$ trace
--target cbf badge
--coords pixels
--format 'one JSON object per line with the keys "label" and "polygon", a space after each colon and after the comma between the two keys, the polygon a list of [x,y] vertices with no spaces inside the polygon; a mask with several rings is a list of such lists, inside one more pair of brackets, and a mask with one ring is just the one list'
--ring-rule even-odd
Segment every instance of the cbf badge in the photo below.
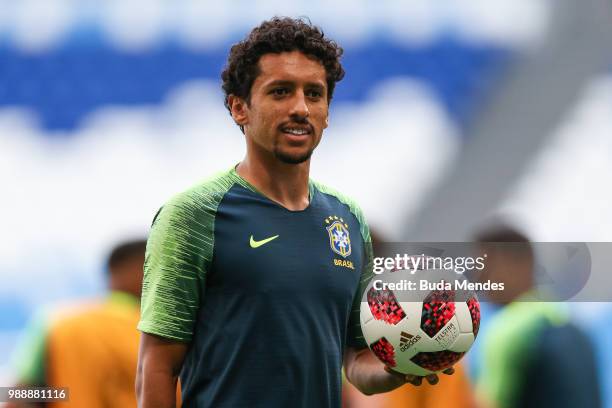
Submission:
{"label": "cbf badge", "polygon": [[325,228],[328,232],[330,241],[330,246],[333,252],[334,252],[345,258],[351,254],[351,245],[348,224],[344,223],[343,219],[336,216],[331,216],[325,219],[326,224],[331,224]]}

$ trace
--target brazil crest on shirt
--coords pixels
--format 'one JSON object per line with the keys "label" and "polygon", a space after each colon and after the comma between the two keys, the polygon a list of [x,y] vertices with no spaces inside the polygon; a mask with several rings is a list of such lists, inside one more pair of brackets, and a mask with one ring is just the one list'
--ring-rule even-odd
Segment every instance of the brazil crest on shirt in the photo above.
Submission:
{"label": "brazil crest on shirt", "polygon": [[[337,219],[331,223],[331,225],[326,228],[328,232],[330,240],[330,245],[332,250],[336,253],[340,255],[345,258],[351,254],[351,245],[349,233],[347,224],[345,224],[343,219]],[[329,219],[326,219],[326,223],[330,222]],[[336,217],[329,217],[332,218],[338,218]]]}

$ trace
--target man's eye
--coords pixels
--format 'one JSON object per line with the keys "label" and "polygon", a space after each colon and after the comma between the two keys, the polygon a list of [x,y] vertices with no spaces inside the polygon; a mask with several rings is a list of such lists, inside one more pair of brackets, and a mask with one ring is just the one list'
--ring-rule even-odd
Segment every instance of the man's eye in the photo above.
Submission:
{"label": "man's eye", "polygon": [[312,98],[318,98],[322,97],[322,92],[316,90],[312,90],[307,92],[307,96],[311,97]]}
{"label": "man's eye", "polygon": [[271,93],[275,96],[283,96],[287,94],[288,92],[289,91],[285,88],[276,88],[271,91]]}

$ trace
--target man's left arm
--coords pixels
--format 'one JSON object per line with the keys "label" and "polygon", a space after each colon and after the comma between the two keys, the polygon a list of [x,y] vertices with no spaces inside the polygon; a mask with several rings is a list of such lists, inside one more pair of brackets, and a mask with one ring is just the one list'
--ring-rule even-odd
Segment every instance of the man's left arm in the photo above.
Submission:
{"label": "man's left arm", "polygon": [[369,348],[357,349],[349,346],[344,353],[344,366],[346,378],[350,382],[360,391],[366,395],[388,392],[394,390],[407,382],[405,378],[401,378],[401,376],[392,374],[384,369],[384,364],[377,359]]}
{"label": "man's left arm", "polygon": [[[357,210],[356,214],[360,224],[364,247],[364,262],[357,291],[354,298],[348,328],[348,339],[344,355],[344,368],[346,377],[358,390],[367,395],[389,392],[407,383],[417,386],[421,384],[423,377],[401,374],[384,365],[367,346],[360,327],[359,319],[361,299],[373,275],[373,255],[372,241],[369,229],[361,211]],[[439,381],[436,373],[425,377],[432,386]],[[455,371],[452,368],[444,371],[445,374],[451,374]]]}
{"label": "man's left arm", "polygon": [[[411,375],[405,375],[394,371],[384,365],[372,352],[369,348],[357,349],[353,347],[348,347],[344,354],[344,364],[345,374],[347,378],[358,390],[367,395],[389,392],[407,383],[417,386],[421,385],[423,377]],[[433,385],[438,382],[438,377],[435,373],[425,377],[429,383]],[[446,374],[451,374],[455,371],[451,368],[443,372]]]}

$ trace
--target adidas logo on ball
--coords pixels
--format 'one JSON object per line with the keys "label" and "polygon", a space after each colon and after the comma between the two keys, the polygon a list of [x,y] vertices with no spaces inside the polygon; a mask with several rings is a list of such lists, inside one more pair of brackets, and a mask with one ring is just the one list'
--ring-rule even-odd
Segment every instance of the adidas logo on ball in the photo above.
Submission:
{"label": "adidas logo on ball", "polygon": [[403,331],[401,332],[400,343],[400,351],[404,352],[421,339],[421,336],[418,335],[414,336]]}

